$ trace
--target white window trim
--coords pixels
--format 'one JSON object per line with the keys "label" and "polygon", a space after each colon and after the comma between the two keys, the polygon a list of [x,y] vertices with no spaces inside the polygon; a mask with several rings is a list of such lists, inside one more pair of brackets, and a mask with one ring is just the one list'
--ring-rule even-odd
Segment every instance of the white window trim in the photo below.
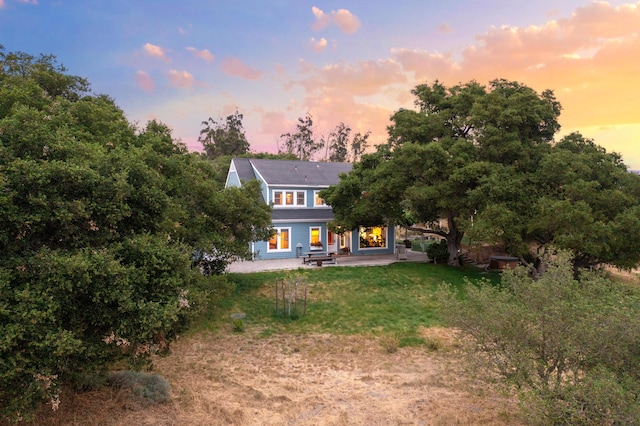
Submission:
{"label": "white window trim", "polygon": [[311,247],[312,237],[312,231],[315,229],[319,230],[318,231],[318,241],[323,244],[323,248],[325,248],[324,245],[322,235],[322,227],[320,226],[312,226],[310,227],[309,228],[309,244]]}
{"label": "white window trim", "polygon": [[[294,190],[279,189],[275,190],[272,190],[271,197],[274,208],[298,208],[307,206],[307,191],[303,190]],[[293,192],[293,204],[289,205],[286,204],[286,192]],[[282,204],[275,204],[275,193],[282,193],[281,198]],[[298,200],[298,193],[302,193],[304,197],[303,204],[297,204]]]}
{"label": "white window trim", "polygon": [[330,207],[324,202],[324,198],[322,201],[323,201],[323,204],[317,204],[316,201],[318,197],[318,193],[322,190],[315,190],[314,193],[314,199],[313,197],[314,203],[314,207]]}
{"label": "white window trim", "polygon": [[358,250],[360,251],[373,250],[382,250],[390,248],[389,243],[389,226],[384,226],[381,228],[385,228],[385,246],[381,247],[360,247],[359,239],[360,229],[364,227],[361,227],[358,230]]}
{"label": "white window trim", "polygon": [[281,234],[282,230],[284,230],[288,231],[289,239],[289,248],[285,249],[280,248],[275,249],[271,249],[270,246],[270,240],[267,240],[267,252],[270,253],[286,252],[290,252],[292,251],[291,244],[292,246],[291,237],[291,227],[276,227],[272,229],[274,229],[278,235],[277,240],[277,244],[279,248],[281,246],[281,238],[279,234]]}

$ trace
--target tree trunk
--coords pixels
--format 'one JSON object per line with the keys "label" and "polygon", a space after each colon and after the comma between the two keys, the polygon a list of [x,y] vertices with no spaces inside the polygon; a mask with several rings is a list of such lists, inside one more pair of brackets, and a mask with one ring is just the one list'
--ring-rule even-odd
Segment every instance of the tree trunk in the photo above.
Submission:
{"label": "tree trunk", "polygon": [[453,266],[460,266],[460,262],[459,258],[461,253],[460,252],[461,243],[464,233],[460,231],[455,220],[455,216],[454,212],[450,211],[447,214],[447,219],[449,231],[446,237],[448,251],[449,253],[448,265]]}

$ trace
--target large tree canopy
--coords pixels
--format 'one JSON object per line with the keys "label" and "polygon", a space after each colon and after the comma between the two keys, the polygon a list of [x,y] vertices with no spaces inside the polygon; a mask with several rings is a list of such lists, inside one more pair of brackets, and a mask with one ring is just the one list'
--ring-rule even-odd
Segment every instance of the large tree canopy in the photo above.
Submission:
{"label": "large tree canopy", "polygon": [[[354,223],[354,210],[343,207],[362,203],[366,197],[368,215],[386,219],[388,223],[405,224],[416,223],[433,223],[445,218],[448,226],[432,231],[446,238],[449,251],[449,264],[457,265],[465,225],[481,206],[469,194],[479,186],[485,177],[506,168],[530,171],[548,147],[556,129],[560,107],[549,90],[540,95],[526,86],[503,80],[494,80],[488,88],[474,82],[448,87],[438,82],[419,85],[412,92],[416,97],[416,110],[400,110],[391,117],[393,123],[389,128],[389,146],[380,148],[377,154],[366,156],[338,186],[329,189],[323,196],[334,209],[338,224]],[[348,196],[345,192],[345,186],[351,189]]]}
{"label": "large tree canopy", "polygon": [[[624,268],[635,267],[640,261],[640,176],[629,173],[617,154],[612,154],[576,133],[554,143],[553,138],[559,126],[557,121],[561,108],[550,90],[539,93],[514,81],[494,80],[486,88],[475,82],[447,87],[438,82],[417,86],[412,92],[416,97],[417,110],[400,110],[391,117],[388,146],[379,147],[376,154],[365,156],[339,184],[321,194],[336,212],[336,223],[349,229],[357,225],[427,223],[432,232],[446,238],[450,265],[457,265],[464,233],[479,241],[503,243],[511,254],[523,256],[528,254],[532,243],[572,250],[576,267],[607,263]],[[433,225],[442,218],[448,225],[439,229]]]}
{"label": "large tree canopy", "polygon": [[190,259],[194,249],[204,250],[223,262],[235,257],[249,257],[249,241],[266,239],[271,231],[269,209],[260,200],[258,187],[226,189],[216,182],[211,164],[174,141],[167,126],[152,120],[143,130],[133,127],[110,97],[89,94],[86,80],[67,75],[51,56],[34,57],[20,53],[6,53],[0,50],[0,252],[0,418],[25,416],[44,398],[57,405],[59,384],[82,384],[86,378],[103,371],[112,362],[125,356],[137,364],[154,351],[165,350],[193,308],[195,284],[202,278]]}
{"label": "large tree canopy", "polygon": [[564,137],[541,158],[536,169],[528,173],[516,173],[512,170],[505,170],[485,178],[482,185],[471,196],[482,206],[470,231],[472,237],[489,242],[503,242],[514,255],[527,255],[530,243],[536,243],[539,248],[551,246],[570,250],[574,255],[574,266],[587,267],[605,263],[626,269],[635,268],[640,260],[640,177],[629,172],[617,154],[607,153],[602,147],[576,133]]}

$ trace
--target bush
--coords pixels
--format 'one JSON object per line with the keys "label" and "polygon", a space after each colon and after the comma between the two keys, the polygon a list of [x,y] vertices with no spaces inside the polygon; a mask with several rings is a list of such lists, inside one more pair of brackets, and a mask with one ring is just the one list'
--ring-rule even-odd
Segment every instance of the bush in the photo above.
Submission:
{"label": "bush", "polygon": [[232,324],[232,328],[233,332],[240,333],[244,332],[245,330],[245,322],[241,319],[234,319]]}
{"label": "bush", "polygon": [[443,316],[450,325],[458,328],[469,337],[468,351],[479,372],[501,377],[504,384],[519,390],[521,399],[534,422],[541,424],[638,424],[640,413],[637,397],[640,393],[640,295],[638,290],[611,282],[599,274],[584,272],[575,280],[570,254],[560,253],[556,259],[546,259],[547,270],[536,282],[523,267],[504,272],[500,288],[486,282],[478,287],[467,283],[467,299],[462,300],[449,289],[438,293]]}
{"label": "bush", "polygon": [[400,346],[400,338],[395,335],[387,335],[380,338],[380,343],[384,350],[388,353],[396,353]]}
{"label": "bush", "polygon": [[[207,295],[224,287],[208,289],[200,271],[211,273],[223,271],[226,260],[250,257],[249,242],[267,239],[271,232],[270,207],[261,201],[259,183],[248,183],[241,188],[223,188],[214,165],[186,149],[163,124],[151,120],[143,129],[129,122],[120,108],[106,95],[91,95],[87,80],[66,74],[53,57],[45,55],[36,58],[23,53],[6,53],[0,45],[0,246],[0,421],[29,420],[40,403],[49,401],[55,410],[60,403],[58,388],[69,385],[76,389],[87,389],[104,379],[111,366],[127,357],[133,367],[146,364],[154,353],[167,352],[171,341],[205,305]],[[213,256],[201,256],[199,265],[190,253],[197,247]]]}
{"label": "bush", "polygon": [[430,244],[425,251],[428,257],[436,263],[447,263],[449,256],[447,244],[446,240],[442,240],[439,242]]}
{"label": "bush", "polygon": [[113,372],[109,374],[108,383],[116,389],[125,389],[130,391],[137,401],[145,405],[166,403],[170,401],[170,397],[169,393],[170,389],[169,383],[162,377],[156,374],[152,374],[141,372],[127,370]]}

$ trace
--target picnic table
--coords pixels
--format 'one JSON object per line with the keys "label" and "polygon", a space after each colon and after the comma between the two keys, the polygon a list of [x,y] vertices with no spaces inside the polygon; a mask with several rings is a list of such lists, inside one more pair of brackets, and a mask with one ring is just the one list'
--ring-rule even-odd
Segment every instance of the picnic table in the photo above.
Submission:
{"label": "picnic table", "polygon": [[337,263],[336,258],[336,254],[331,252],[323,251],[312,251],[308,252],[304,252],[302,258],[304,264],[315,262],[317,266],[322,266],[322,262],[332,262]]}

